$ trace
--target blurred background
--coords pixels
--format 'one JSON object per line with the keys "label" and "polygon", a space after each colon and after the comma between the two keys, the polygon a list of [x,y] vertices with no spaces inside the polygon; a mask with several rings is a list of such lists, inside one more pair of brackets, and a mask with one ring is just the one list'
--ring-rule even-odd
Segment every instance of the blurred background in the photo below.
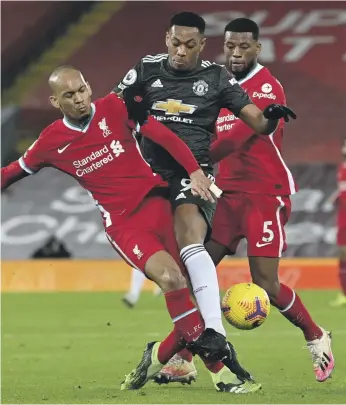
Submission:
{"label": "blurred background", "polygon": [[[164,40],[166,27],[172,14],[184,10],[191,10],[201,14],[206,19],[208,42],[202,58],[222,62],[224,25],[234,18],[245,16],[255,20],[260,26],[263,49],[260,61],[269,68],[282,83],[286,91],[288,105],[294,109],[300,119],[287,125],[283,154],[298,182],[301,191],[293,198],[293,214],[287,227],[288,245],[287,257],[335,257],[337,253],[335,242],[336,231],[334,207],[328,200],[336,188],[336,165],[341,159],[340,151],[341,141],[346,134],[344,119],[346,108],[346,44],[346,10],[343,2],[220,2],[216,1],[204,2],[84,2],[22,2],[1,2],[2,36],[2,71],[1,152],[2,166],[19,157],[38,136],[43,128],[60,115],[49,105],[47,79],[51,71],[60,64],[71,64],[80,69],[90,83],[95,97],[104,96],[143,55],[166,52]],[[113,259],[115,254],[105,238],[99,214],[91,200],[73,179],[52,169],[47,169],[18,183],[2,194],[2,259],[10,260],[52,256],[80,259]],[[247,254],[244,243],[239,252],[239,257]]]}

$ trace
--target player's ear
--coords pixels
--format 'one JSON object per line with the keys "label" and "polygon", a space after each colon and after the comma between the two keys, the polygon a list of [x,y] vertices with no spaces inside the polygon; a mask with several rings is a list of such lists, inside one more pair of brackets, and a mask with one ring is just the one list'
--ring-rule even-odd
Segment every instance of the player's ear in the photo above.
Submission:
{"label": "player's ear", "polygon": [[204,51],[203,50],[206,44],[206,40],[207,41],[206,37],[203,37],[201,40],[200,45],[201,43],[200,47],[200,51]]}
{"label": "player's ear", "polygon": [[256,48],[257,48],[256,51],[256,56],[258,56],[261,52],[262,46],[260,42],[258,42]]}
{"label": "player's ear", "polygon": [[58,109],[60,108],[60,104],[56,98],[55,96],[50,96],[49,98],[50,102],[54,108],[58,108]]}
{"label": "player's ear", "polygon": [[169,44],[169,40],[170,36],[168,31],[166,32],[165,43],[168,48]]}
{"label": "player's ear", "polygon": [[87,81],[86,84],[89,96],[92,96],[92,91],[89,83]]}

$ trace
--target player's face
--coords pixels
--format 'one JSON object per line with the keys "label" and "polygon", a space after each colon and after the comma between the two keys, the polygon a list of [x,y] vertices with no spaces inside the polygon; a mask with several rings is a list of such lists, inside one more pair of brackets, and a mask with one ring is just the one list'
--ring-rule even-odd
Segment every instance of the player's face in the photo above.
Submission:
{"label": "player's face", "polygon": [[259,42],[253,39],[252,34],[247,32],[241,33],[226,31],[224,42],[224,53],[226,61],[226,64],[230,71],[237,77],[245,77],[247,74],[257,62],[257,58],[261,50],[261,46]]}
{"label": "player's face", "polygon": [[199,56],[205,45],[206,39],[198,30],[199,29],[193,27],[173,26],[166,34],[166,43],[168,50],[170,64],[174,69],[182,71],[188,71],[194,69],[197,63]]}
{"label": "player's face", "polygon": [[54,85],[54,95],[50,96],[50,100],[53,106],[60,109],[64,115],[73,120],[78,121],[82,121],[90,115],[91,111],[91,95],[92,93],[89,84],[84,79],[82,75],[78,72],[73,71],[63,74]]}

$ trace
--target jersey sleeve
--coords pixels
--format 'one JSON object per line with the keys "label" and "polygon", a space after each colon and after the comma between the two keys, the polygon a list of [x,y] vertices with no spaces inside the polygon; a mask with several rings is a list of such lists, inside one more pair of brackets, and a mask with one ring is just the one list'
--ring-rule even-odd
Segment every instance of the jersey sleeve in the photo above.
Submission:
{"label": "jersey sleeve", "polygon": [[40,136],[27,150],[22,157],[20,157],[18,161],[20,166],[26,173],[30,174],[34,174],[47,165],[46,158],[46,154],[44,148],[44,141],[43,139],[46,134],[44,130]]}
{"label": "jersey sleeve", "polygon": [[[217,163],[231,153],[241,148],[245,142],[246,142],[253,136],[261,136],[259,135],[255,135],[253,130],[242,121],[239,118],[231,128],[212,144],[211,149],[211,158],[213,163]],[[276,78],[272,77],[265,82],[266,83],[261,82],[251,90],[250,94],[254,104],[262,110],[266,108],[269,105],[274,103],[286,105],[286,100],[283,88]],[[283,120],[281,120],[281,125],[283,125]]]}
{"label": "jersey sleeve", "polygon": [[124,77],[113,90],[114,93],[119,93],[123,91],[125,89],[130,86],[136,86],[140,88],[141,88],[142,84],[143,75],[142,74],[143,70],[142,61],[138,62],[133,68],[130,69]]}
{"label": "jersey sleeve", "polygon": [[233,76],[227,71],[225,67],[222,67],[220,75],[220,80],[219,84],[220,90],[220,104],[221,108],[226,108],[232,111],[234,115],[238,116],[243,107],[247,105],[252,103],[251,99],[245,91],[241,87]]}

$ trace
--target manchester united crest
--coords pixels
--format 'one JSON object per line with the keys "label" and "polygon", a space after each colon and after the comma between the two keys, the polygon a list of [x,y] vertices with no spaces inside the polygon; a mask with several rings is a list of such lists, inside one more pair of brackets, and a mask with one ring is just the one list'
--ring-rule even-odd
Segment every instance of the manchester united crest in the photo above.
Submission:
{"label": "manchester united crest", "polygon": [[203,80],[199,80],[193,84],[193,91],[196,95],[200,96],[204,96],[208,91],[208,84]]}

